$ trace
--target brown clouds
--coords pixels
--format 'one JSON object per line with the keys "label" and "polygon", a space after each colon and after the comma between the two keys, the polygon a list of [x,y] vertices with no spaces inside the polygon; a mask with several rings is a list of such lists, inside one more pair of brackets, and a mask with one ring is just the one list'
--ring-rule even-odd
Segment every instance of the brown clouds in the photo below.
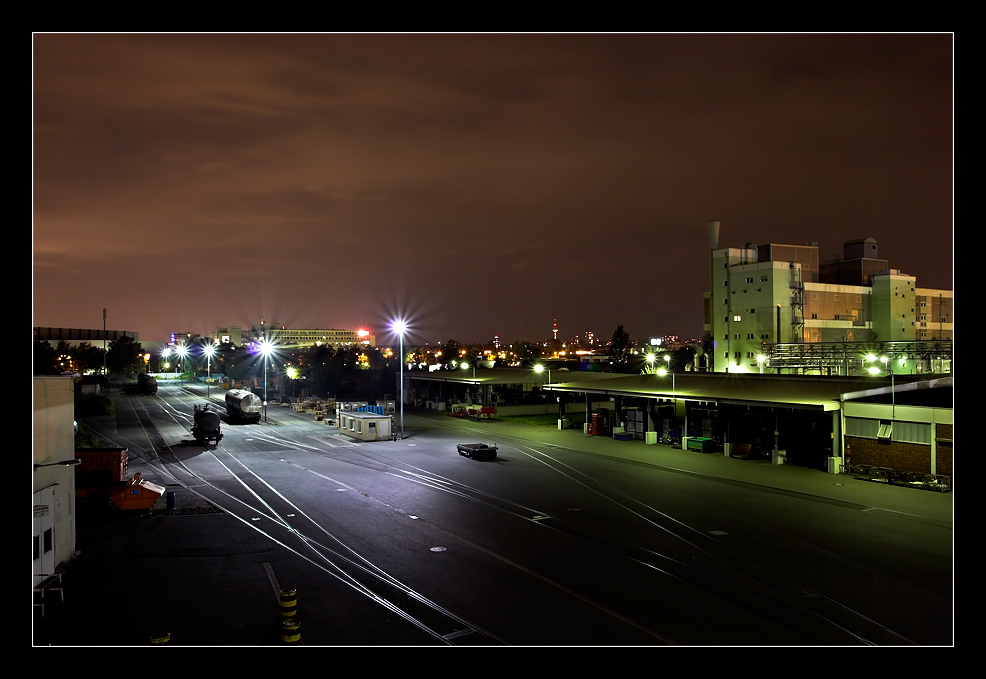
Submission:
{"label": "brown clouds", "polygon": [[[382,299],[433,307],[435,339],[539,338],[555,316],[567,335],[588,330],[607,336],[621,322],[635,335],[658,332],[698,335],[706,253],[705,220],[722,219],[724,243],[821,240],[824,258],[838,256],[844,240],[873,235],[891,265],[916,275],[921,286],[948,287],[951,279],[952,39],[949,35],[698,36],[146,35],[36,35],[34,49],[34,202],[35,324],[86,327],[97,297],[112,296],[127,326],[154,340],[173,330],[208,332],[215,326],[291,316],[306,325],[348,327],[367,314],[363,289]],[[256,293],[231,305],[227,280],[231,274],[249,275]],[[153,291],[164,277],[172,293],[149,309],[134,290]],[[644,287],[684,291],[673,299],[615,294]],[[481,285],[503,304],[474,310],[471,290]],[[299,298],[295,289],[323,291]]]}

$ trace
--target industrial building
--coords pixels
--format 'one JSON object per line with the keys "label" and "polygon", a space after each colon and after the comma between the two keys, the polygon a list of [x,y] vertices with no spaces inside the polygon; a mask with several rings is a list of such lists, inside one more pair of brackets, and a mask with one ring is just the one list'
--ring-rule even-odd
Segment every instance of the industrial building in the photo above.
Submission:
{"label": "industrial building", "polygon": [[305,348],[317,345],[328,345],[336,348],[352,346],[376,346],[376,338],[367,329],[350,330],[309,328],[289,328],[282,324],[272,323],[266,325],[262,319],[260,326],[254,325],[249,332],[243,333],[244,341],[258,341],[265,338],[280,348]]}
{"label": "industrial building", "polygon": [[139,343],[139,333],[135,331],[94,329],[33,327],[33,339],[45,341],[55,348],[60,341],[64,341],[70,347],[76,347],[83,343],[102,347],[103,343],[109,343],[127,336]]}
{"label": "industrial building", "polygon": [[747,243],[742,248],[719,248],[719,221],[708,222],[710,249],[710,290],[704,294],[704,331],[713,347],[705,358],[705,369],[711,372],[737,372],[851,375],[869,368],[865,356],[888,356],[895,362],[887,368],[898,374],[934,374],[950,372],[953,320],[952,291],[919,288],[915,277],[889,267],[889,262],[878,257],[877,243],[874,238],[846,241],[842,260],[820,264],[818,242],[801,245]]}

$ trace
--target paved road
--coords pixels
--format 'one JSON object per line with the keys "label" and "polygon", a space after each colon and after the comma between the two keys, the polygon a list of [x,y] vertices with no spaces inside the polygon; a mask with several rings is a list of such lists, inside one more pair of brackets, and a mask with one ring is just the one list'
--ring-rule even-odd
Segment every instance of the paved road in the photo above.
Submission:
{"label": "paved road", "polygon": [[[168,477],[154,455],[166,448],[177,452],[185,464],[233,494],[239,482],[221,481],[220,457],[189,444],[181,413],[189,414],[194,400],[164,391],[161,399],[147,399],[134,409],[123,394],[115,417],[101,425],[131,442],[131,467],[176,493],[177,509],[168,511],[163,498],[150,513],[108,521],[80,513],[77,544],[80,554],[65,576],[66,603],[50,606],[34,627],[36,645],[146,645],[152,634],[169,631],[174,645],[275,645],[281,642],[280,588],[296,587],[305,645],[854,645],[858,643],[948,645],[952,638],[952,495],[875,484],[801,468],[748,461],[555,430],[405,412],[407,439],[361,445],[302,415],[272,408],[274,424],[224,428],[228,467],[244,466],[285,494],[314,522],[292,532],[221,499],[225,513],[203,499],[206,488]],[[328,547],[356,554],[443,610],[415,608],[406,592],[388,588],[354,571],[344,574]],[[478,462],[455,455],[455,441],[496,440],[501,452],[497,462]],[[139,437],[151,424],[156,450]],[[301,543],[317,536],[321,546],[306,552]],[[406,602],[393,610],[378,598]],[[844,605],[880,624],[865,623]]]}

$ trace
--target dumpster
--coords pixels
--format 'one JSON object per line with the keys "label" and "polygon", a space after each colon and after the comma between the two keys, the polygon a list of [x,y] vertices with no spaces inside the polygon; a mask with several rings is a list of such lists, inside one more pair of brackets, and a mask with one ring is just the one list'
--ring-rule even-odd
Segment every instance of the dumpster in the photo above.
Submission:
{"label": "dumpster", "polygon": [[166,491],[164,487],[142,479],[140,473],[136,473],[130,483],[109,495],[109,499],[121,510],[133,510],[150,509]]}
{"label": "dumpster", "polygon": [[709,453],[714,452],[716,447],[715,442],[712,438],[704,437],[689,437],[687,441],[687,450],[690,450]]}

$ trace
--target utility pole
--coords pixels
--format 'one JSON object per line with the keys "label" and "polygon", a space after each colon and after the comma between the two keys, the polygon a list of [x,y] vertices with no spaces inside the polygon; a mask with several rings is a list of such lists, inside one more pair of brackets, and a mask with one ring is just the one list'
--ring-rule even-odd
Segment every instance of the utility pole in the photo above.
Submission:
{"label": "utility pole", "polygon": [[106,350],[107,352],[106,343],[106,308],[103,308],[102,312],[103,318],[103,350],[104,348],[103,357],[103,372],[104,380],[106,377]]}

